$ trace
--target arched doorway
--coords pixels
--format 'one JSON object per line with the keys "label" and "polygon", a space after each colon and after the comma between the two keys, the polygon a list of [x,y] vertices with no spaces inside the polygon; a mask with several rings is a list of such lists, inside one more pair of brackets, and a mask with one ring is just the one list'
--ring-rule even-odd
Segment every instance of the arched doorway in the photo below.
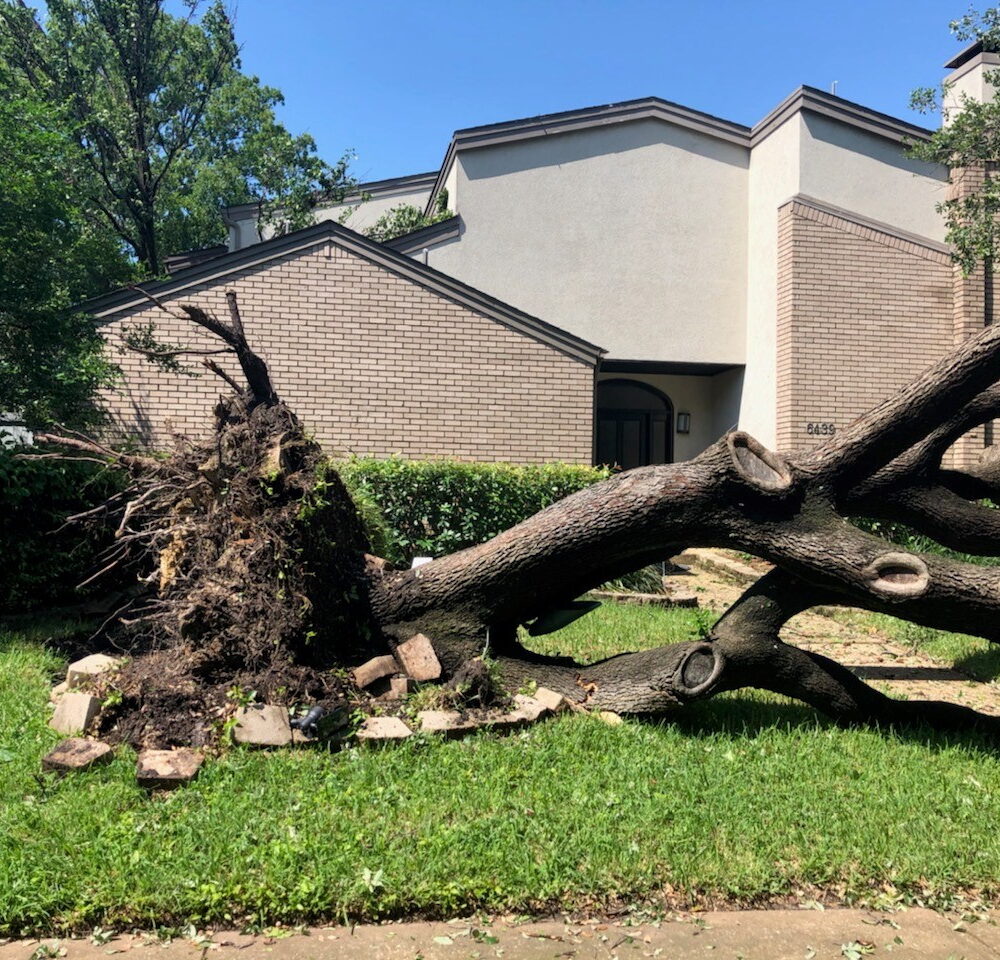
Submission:
{"label": "arched doorway", "polygon": [[625,469],[651,464],[673,462],[673,405],[667,396],[654,388],[634,380],[621,379],[599,381],[596,388],[596,463],[613,464]]}

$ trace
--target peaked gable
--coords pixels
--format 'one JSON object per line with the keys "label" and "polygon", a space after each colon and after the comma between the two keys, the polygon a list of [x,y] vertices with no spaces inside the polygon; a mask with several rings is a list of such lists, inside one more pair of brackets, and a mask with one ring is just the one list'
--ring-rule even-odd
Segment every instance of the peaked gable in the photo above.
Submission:
{"label": "peaked gable", "polygon": [[167,279],[136,287],[124,288],[85,302],[80,308],[104,322],[109,316],[147,304],[149,295],[159,298],[172,297],[209,282],[221,281],[238,272],[282,258],[298,255],[322,245],[330,245],[358,256],[428,290],[464,306],[583,363],[595,367],[605,351],[592,343],[545,322],[434,269],[331,221],[324,222],[227,254],[178,272]]}

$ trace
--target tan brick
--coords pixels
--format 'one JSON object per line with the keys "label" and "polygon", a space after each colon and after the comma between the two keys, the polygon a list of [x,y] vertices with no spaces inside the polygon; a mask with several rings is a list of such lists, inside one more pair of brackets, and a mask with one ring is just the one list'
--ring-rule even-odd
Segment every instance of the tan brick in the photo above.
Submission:
{"label": "tan brick", "polygon": [[[166,303],[194,302],[224,317],[226,290],[237,291],[251,343],[267,360],[278,390],[331,454],[418,457],[444,454],[467,460],[530,462],[553,460],[590,463],[593,371],[589,366],[342,249],[327,258],[325,241],[313,248],[212,281],[204,281],[168,298]],[[120,390],[104,397],[118,435],[127,434],[155,447],[169,443],[168,420],[179,433],[202,437],[211,424],[211,410],[224,385],[208,374],[194,379],[162,372],[135,355],[113,356],[125,374]],[[203,347],[212,343],[208,335],[150,305],[114,314],[102,328],[113,349],[125,326],[155,321],[160,339]],[[225,356],[219,361],[233,375],[238,368]]]}

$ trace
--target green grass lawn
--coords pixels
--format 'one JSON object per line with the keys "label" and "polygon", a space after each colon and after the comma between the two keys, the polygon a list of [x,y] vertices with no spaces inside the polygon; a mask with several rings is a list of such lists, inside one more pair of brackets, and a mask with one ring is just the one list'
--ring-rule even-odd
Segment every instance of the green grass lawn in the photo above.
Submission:
{"label": "green grass lawn", "polygon": [[[613,728],[590,716],[566,715],[509,737],[480,734],[460,742],[411,741],[397,748],[332,754],[310,750],[258,753],[237,749],[207,764],[196,784],[152,800],[133,785],[134,754],[121,749],[112,765],[63,779],[39,775],[39,759],[59,738],[46,727],[48,686],[62,665],[40,642],[46,630],[0,630],[0,934],[133,926],[355,919],[411,914],[449,916],[477,909],[527,911],[553,905],[585,907],[632,897],[663,905],[662,894],[760,900],[820,887],[850,899],[885,904],[907,896],[938,903],[969,889],[996,898],[1000,873],[1000,759],[992,746],[971,737],[911,736],[835,728],[804,708],[771,697],[744,695],[694,706],[670,722],[629,722]],[[696,635],[703,618],[692,612],[608,606],[544,641],[547,648],[587,657]]]}

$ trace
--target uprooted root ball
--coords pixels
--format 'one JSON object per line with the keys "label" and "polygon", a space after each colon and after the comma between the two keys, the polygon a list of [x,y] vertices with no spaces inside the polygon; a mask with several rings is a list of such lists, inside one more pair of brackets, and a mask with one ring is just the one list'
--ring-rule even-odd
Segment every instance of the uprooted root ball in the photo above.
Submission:
{"label": "uprooted root ball", "polygon": [[133,466],[134,483],[119,511],[116,539],[104,562],[130,569],[144,588],[115,617],[107,639],[130,657],[114,678],[115,693],[100,727],[113,737],[145,745],[202,742],[227,706],[227,692],[244,689],[272,702],[301,703],[344,698],[346,684],[329,673],[328,667],[360,660],[378,635],[367,612],[364,573],[365,537],[351,499],[336,473],[325,468],[320,448],[305,435],[295,415],[282,404],[248,406],[244,397],[231,397],[218,402],[214,442],[200,445],[180,438],[169,458]]}

